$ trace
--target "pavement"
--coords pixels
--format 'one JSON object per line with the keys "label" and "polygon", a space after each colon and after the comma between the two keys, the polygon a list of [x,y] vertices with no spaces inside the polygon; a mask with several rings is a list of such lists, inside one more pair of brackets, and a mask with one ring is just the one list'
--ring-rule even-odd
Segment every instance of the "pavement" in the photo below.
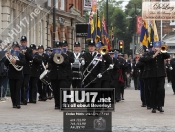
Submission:
{"label": "pavement", "polygon": [[[145,107],[141,107],[141,103],[139,90],[134,90],[133,81],[130,88],[125,89],[125,93],[124,98],[125,100],[115,104],[115,112],[112,113],[112,131],[115,132],[175,132],[175,103],[174,105],[175,98],[175,94],[174,96],[171,86],[167,87],[167,84],[165,84],[165,92],[166,90],[164,113],[156,112],[158,113],[151,113],[151,110],[147,110]],[[54,100],[48,100],[45,102],[38,101],[36,104],[29,104],[26,106],[24,106],[20,109],[16,109],[12,108],[10,97],[9,96],[7,101],[0,101],[0,132],[63,132],[63,113],[58,110],[54,110]]]}

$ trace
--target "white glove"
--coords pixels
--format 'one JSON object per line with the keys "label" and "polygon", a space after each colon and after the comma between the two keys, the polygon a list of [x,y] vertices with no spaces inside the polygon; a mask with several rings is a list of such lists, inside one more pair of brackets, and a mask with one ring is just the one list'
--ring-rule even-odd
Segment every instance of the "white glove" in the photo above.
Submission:
{"label": "white glove", "polygon": [[83,65],[85,65],[85,60],[82,60],[81,63]]}
{"label": "white glove", "polygon": [[102,76],[102,74],[100,72],[97,76],[97,78],[101,78]]}
{"label": "white glove", "polygon": [[114,65],[115,64],[110,64],[109,66],[109,70],[112,69],[113,69]]}
{"label": "white glove", "polygon": [[173,70],[173,68],[171,67],[168,69]]}

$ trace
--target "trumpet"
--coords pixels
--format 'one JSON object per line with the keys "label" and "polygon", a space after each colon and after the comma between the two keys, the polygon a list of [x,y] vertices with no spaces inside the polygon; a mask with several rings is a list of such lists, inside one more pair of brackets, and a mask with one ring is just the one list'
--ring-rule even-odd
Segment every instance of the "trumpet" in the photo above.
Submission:
{"label": "trumpet", "polygon": [[9,53],[8,51],[5,55],[6,57],[12,65],[17,71],[21,71],[23,68],[23,66],[20,66],[12,63],[12,60],[18,60],[20,59],[16,56],[12,55],[8,55]]}
{"label": "trumpet", "polygon": [[161,53],[166,53],[168,50],[168,46],[166,44],[162,44],[161,47]]}
{"label": "trumpet", "polygon": [[61,54],[55,53],[53,59],[53,61],[57,64],[62,64],[64,60],[64,58]]}

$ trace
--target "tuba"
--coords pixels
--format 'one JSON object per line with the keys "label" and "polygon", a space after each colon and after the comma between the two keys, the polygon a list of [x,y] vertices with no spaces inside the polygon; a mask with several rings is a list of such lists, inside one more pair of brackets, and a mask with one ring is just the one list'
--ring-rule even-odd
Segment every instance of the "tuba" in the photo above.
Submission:
{"label": "tuba", "polygon": [[162,44],[161,47],[161,53],[166,53],[168,50],[168,46],[166,44]]}
{"label": "tuba", "polygon": [[8,55],[10,56],[7,55],[8,53],[5,54],[6,57],[12,65],[17,71],[21,71],[23,68],[23,66],[21,66],[11,63],[12,60],[19,60],[19,59],[17,56],[13,55]]}

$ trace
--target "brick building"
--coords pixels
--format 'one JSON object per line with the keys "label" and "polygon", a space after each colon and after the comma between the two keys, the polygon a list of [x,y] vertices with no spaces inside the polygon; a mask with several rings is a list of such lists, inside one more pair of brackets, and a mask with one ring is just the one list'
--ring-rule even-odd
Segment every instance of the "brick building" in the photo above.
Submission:
{"label": "brick building", "polygon": [[[33,2],[38,0],[0,0],[0,15],[1,13],[0,22],[0,39],[5,40],[7,40],[7,38],[10,38],[11,42],[14,41],[20,41],[20,36],[25,35],[27,36],[28,40],[28,45],[32,44],[33,43],[37,45],[42,44],[43,44],[45,48],[48,46],[52,46],[53,20],[53,12],[52,14],[53,5],[52,0],[49,0],[41,5],[42,6],[37,6],[37,4]],[[55,0],[56,2],[56,17],[55,15],[56,23],[56,27],[55,40],[58,40],[63,41],[65,38],[68,42],[69,46],[69,50],[73,50],[73,45],[75,41],[79,41],[82,45],[83,49],[84,47],[84,38],[76,38],[76,34],[75,27],[76,23],[82,23],[84,22],[83,13],[83,4],[84,0]],[[72,8],[68,8],[73,4]]]}

